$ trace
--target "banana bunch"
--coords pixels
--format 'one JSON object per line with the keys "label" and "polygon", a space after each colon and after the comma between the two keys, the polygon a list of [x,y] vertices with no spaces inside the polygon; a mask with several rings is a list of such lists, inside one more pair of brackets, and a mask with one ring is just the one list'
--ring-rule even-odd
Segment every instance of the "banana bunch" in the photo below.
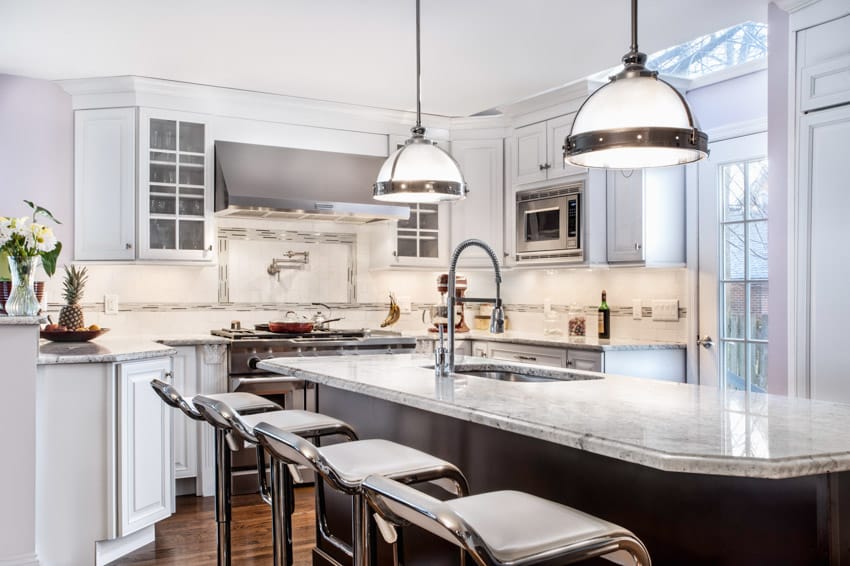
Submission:
{"label": "banana bunch", "polygon": [[400,319],[401,311],[399,306],[393,293],[389,294],[390,301],[389,310],[387,315],[383,322],[379,326],[382,328],[393,325]]}

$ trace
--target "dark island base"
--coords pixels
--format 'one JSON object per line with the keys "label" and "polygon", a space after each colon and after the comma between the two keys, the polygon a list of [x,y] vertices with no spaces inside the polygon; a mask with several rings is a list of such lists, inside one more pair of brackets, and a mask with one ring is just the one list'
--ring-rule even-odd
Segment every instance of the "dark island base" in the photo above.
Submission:
{"label": "dark island base", "polygon": [[[319,411],[352,423],[361,438],[386,438],[417,448],[457,464],[468,477],[473,494],[509,488],[524,491],[562,503],[629,528],[646,543],[655,565],[850,564],[850,472],[780,480],[770,480],[667,472],[416,409],[327,386],[317,388]],[[443,541],[414,529],[405,529],[406,564],[457,564],[456,553]],[[348,500],[328,492],[331,527],[350,541]],[[321,541],[313,563],[328,564],[323,551],[345,565],[348,561]],[[382,565],[389,555],[386,548],[381,549]],[[493,510],[509,514],[511,510]]]}

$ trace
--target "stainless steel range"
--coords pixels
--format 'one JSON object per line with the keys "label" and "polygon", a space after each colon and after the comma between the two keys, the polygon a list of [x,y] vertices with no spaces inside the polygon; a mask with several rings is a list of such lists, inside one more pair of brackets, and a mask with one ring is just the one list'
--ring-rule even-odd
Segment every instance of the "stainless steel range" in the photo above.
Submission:
{"label": "stainless steel range", "polygon": [[[272,399],[287,408],[315,410],[315,396],[311,394],[313,385],[300,380],[260,369],[256,366],[260,360],[281,357],[301,357],[411,353],[415,348],[416,339],[390,331],[372,331],[364,329],[344,330],[323,330],[300,334],[273,333],[269,331],[267,325],[258,325],[253,329],[241,329],[239,322],[233,322],[230,329],[211,330],[211,334],[230,339],[228,358],[229,391],[249,392]],[[253,447],[233,453],[232,461],[233,477],[233,494],[251,493],[258,491],[256,475],[256,455]]]}

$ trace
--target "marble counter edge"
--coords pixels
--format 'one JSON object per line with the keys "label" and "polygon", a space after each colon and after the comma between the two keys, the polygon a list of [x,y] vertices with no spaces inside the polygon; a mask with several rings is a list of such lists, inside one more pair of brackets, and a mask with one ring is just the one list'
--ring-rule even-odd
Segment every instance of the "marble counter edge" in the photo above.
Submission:
{"label": "marble counter edge", "polygon": [[[83,350],[79,353],[74,353],[72,349],[67,352],[42,352],[40,348],[36,365],[51,365],[97,363],[110,363],[132,361],[162,357],[176,356],[177,350],[171,347],[152,342],[116,352],[105,351],[101,352],[93,351],[86,352],[80,343],[73,343],[76,348]],[[89,346],[108,348],[108,345],[101,345],[94,342],[82,343]]]}
{"label": "marble counter edge", "polygon": [[185,335],[178,335],[159,337],[153,339],[154,342],[165,345],[174,347],[185,346],[208,345],[229,345],[232,341],[227,338],[211,335],[195,334],[189,334]]}
{"label": "marble counter edge", "polygon": [[331,376],[318,372],[294,367],[268,359],[259,363],[258,367],[271,371],[285,371],[287,375],[388,401],[458,419],[515,433],[631,463],[669,472],[767,479],[788,479],[850,469],[850,454],[832,455],[828,454],[767,460],[755,458],[726,458],[714,456],[696,456],[653,450],[584,433],[561,429],[459,405],[453,403],[406,393],[378,386]]}
{"label": "marble counter edge", "polygon": [[17,317],[19,316],[0,315],[0,326],[26,326],[43,324],[47,322],[46,318],[39,316]]}

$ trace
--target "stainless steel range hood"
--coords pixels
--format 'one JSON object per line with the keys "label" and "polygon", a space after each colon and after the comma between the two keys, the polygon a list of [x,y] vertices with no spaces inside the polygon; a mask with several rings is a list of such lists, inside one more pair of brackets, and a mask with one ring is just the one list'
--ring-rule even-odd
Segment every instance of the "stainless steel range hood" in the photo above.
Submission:
{"label": "stainless steel range hood", "polygon": [[385,158],[360,155],[217,141],[215,145],[215,211],[217,216],[228,216],[245,218],[331,220],[347,223],[364,223],[382,220],[407,219],[411,213],[409,207],[377,204],[372,199],[372,185]]}

